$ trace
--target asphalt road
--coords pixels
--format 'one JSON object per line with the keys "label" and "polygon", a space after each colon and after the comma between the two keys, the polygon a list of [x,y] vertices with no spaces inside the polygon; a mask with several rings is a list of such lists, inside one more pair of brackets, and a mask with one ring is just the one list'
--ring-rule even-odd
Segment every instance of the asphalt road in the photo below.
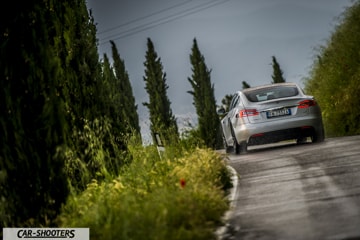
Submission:
{"label": "asphalt road", "polygon": [[300,239],[308,240],[337,239],[360,239],[360,136],[348,137],[326,139],[324,143],[315,144],[309,143],[298,145],[294,143],[277,144],[250,149],[248,154],[242,155],[229,154],[227,163],[234,168],[240,176],[231,213],[228,215],[229,223],[223,239],[239,239],[243,240],[254,239],[274,239],[278,240],[287,239],[295,240]]}

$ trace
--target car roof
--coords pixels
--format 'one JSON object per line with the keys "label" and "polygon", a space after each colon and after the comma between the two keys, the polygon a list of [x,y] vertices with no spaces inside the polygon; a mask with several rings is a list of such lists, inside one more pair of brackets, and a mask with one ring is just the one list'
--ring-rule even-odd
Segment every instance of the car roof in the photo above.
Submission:
{"label": "car roof", "polygon": [[278,86],[296,86],[297,88],[297,84],[290,82],[286,83],[278,83],[262,85],[254,87],[244,89],[238,92],[242,92],[244,93],[255,90],[269,88],[269,87]]}

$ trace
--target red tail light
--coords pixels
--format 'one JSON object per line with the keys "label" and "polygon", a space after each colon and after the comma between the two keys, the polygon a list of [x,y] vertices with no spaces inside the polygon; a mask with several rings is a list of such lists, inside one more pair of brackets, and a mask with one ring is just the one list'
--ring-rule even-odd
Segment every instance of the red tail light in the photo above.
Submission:
{"label": "red tail light", "polygon": [[308,108],[312,106],[316,106],[317,104],[315,100],[305,100],[298,103],[298,108],[303,109]]}
{"label": "red tail light", "polygon": [[240,118],[244,117],[253,116],[259,115],[259,111],[258,113],[257,109],[242,109],[244,110],[240,110],[239,115]]}

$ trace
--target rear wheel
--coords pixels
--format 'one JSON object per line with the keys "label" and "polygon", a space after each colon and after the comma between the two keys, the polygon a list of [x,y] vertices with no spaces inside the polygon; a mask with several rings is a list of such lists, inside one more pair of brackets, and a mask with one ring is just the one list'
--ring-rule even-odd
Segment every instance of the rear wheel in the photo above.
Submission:
{"label": "rear wheel", "polygon": [[313,135],[311,137],[312,142],[315,143],[319,143],[324,141],[325,140],[325,136],[323,126],[319,131],[315,131],[315,129]]}
{"label": "rear wheel", "polygon": [[240,154],[241,148],[241,147],[237,142],[236,138],[234,136],[233,139],[233,149],[235,154]]}
{"label": "rear wheel", "polygon": [[301,137],[297,139],[297,144],[300,144],[298,145],[303,144],[307,142],[307,137]]}
{"label": "rear wheel", "polygon": [[244,141],[240,143],[240,153],[245,154],[247,153],[247,143]]}
{"label": "rear wheel", "polygon": [[235,154],[243,154],[247,153],[247,145],[246,141],[241,142],[240,144],[238,143],[235,137],[233,137],[233,150]]}
{"label": "rear wheel", "polygon": [[235,134],[233,128],[231,128],[231,132],[233,140],[233,152],[236,154],[244,153],[243,154],[247,152],[247,145],[246,141],[244,141],[239,144],[235,136]]}
{"label": "rear wheel", "polygon": [[223,136],[223,145],[226,153],[230,153],[232,151],[232,147],[230,145],[229,147],[226,141],[224,134]]}

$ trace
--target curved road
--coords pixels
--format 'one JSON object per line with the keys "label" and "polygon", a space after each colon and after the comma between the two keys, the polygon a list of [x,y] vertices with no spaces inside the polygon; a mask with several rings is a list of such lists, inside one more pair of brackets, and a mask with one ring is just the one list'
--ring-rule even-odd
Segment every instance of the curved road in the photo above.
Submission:
{"label": "curved road", "polygon": [[236,197],[233,203],[233,209],[228,219],[228,227],[223,239],[272,239],[276,240],[287,239],[296,240],[343,239],[360,239],[360,136],[347,137],[326,139],[324,143],[315,144],[309,143],[298,145],[291,143],[267,145],[260,148],[249,149],[249,153],[242,155],[228,155],[227,163],[236,170],[240,177],[236,191]]}

